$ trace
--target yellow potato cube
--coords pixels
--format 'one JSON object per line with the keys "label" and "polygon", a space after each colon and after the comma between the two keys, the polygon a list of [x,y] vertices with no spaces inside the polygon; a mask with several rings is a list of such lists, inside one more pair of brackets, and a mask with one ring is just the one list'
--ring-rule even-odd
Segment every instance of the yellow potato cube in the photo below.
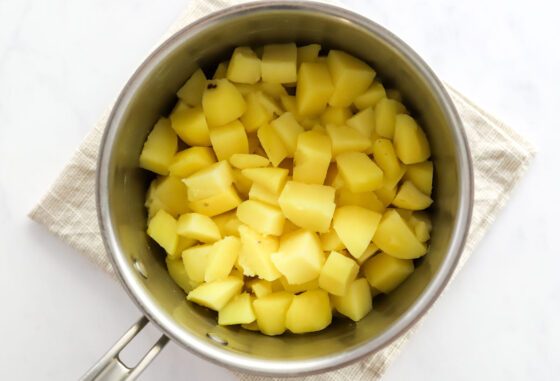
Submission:
{"label": "yellow potato cube", "polygon": [[232,211],[222,214],[218,215],[212,218],[214,222],[218,227],[221,235],[225,237],[226,236],[239,236],[238,228],[242,224],[237,217],[236,211]]}
{"label": "yellow potato cube", "polygon": [[337,233],[341,240],[352,256],[359,258],[365,251],[372,240],[382,216],[381,214],[365,208],[357,206],[343,206],[337,208],[334,214],[333,221],[333,228]]}
{"label": "yellow potato cube", "polygon": [[203,71],[199,67],[185,83],[177,92],[178,98],[182,100],[186,104],[190,106],[200,106],[202,101],[202,95],[207,83],[207,79]]}
{"label": "yellow potato cube", "polygon": [[352,192],[356,193],[372,191],[379,189],[382,185],[383,179],[383,172],[365,153],[359,152],[345,152],[337,156],[336,159],[338,170],[344,181],[345,186]]}
{"label": "yellow potato cube", "polygon": [[183,178],[187,177],[201,169],[202,169],[216,162],[216,158],[211,148],[207,147],[192,147],[179,152],[174,156],[169,168],[170,175]]}
{"label": "yellow potato cube", "polygon": [[177,150],[178,144],[176,135],[172,128],[168,119],[164,118],[160,118],[148,136],[142,150],[139,161],[140,167],[151,171],[161,175],[167,175],[169,172],[169,167]]}
{"label": "yellow potato cube", "polygon": [[310,44],[303,46],[297,47],[297,67],[300,67],[301,63],[306,62],[315,62],[318,56],[321,49],[321,45],[317,44]]}
{"label": "yellow potato cube", "polygon": [[325,125],[332,124],[337,125],[341,125],[345,124],[348,119],[352,117],[352,112],[349,107],[338,107],[328,106],[325,110],[321,115],[320,119],[321,123]]}
{"label": "yellow potato cube", "polygon": [[234,154],[238,153],[243,154],[249,154],[248,140],[245,128],[239,120],[235,120],[225,125],[211,128],[210,131],[210,139],[215,153],[218,160],[227,160]]}
{"label": "yellow potato cube", "polygon": [[189,201],[195,201],[215,195],[230,187],[233,181],[233,173],[228,161],[224,160],[213,164],[196,172],[190,176],[182,180],[187,187]]}
{"label": "yellow potato cube", "polygon": [[349,285],[357,276],[359,268],[355,261],[333,250],[328,257],[322,269],[319,278],[319,286],[324,290],[334,295],[338,295],[342,296],[346,294],[347,289]]}
{"label": "yellow potato cube", "polygon": [[174,259],[168,256],[166,259],[166,264],[169,274],[173,281],[187,293],[199,285],[199,283],[194,281],[189,278],[185,270],[185,268],[181,259]]}
{"label": "yellow potato cube", "polygon": [[404,179],[410,181],[421,191],[430,197],[432,191],[433,173],[433,161],[426,161],[419,163],[406,166],[406,172],[404,175]]}
{"label": "yellow potato cube", "polygon": [[227,79],[233,82],[251,84],[257,83],[261,77],[261,61],[250,47],[244,46],[235,48],[229,62],[226,75]]}
{"label": "yellow potato cube", "polygon": [[414,271],[413,261],[410,259],[399,259],[385,253],[381,252],[364,263],[363,270],[365,276],[369,284],[376,289],[384,293],[388,293],[395,289],[399,285]]}
{"label": "yellow potato cube", "polygon": [[320,235],[321,247],[323,251],[334,251],[343,250],[345,247],[335,230],[333,228],[327,232]]}
{"label": "yellow potato cube", "polygon": [[298,295],[294,295],[292,302],[286,314],[286,328],[295,334],[319,331],[327,327],[332,322],[332,312],[328,293],[320,289],[314,289]]}
{"label": "yellow potato cube", "polygon": [[392,202],[395,206],[406,209],[413,210],[422,210],[427,208],[434,202],[431,198],[424,193],[417,189],[411,181],[405,181],[400,187],[395,197]]}
{"label": "yellow potato cube", "polygon": [[392,178],[398,177],[402,169],[393,147],[393,145],[390,140],[381,138],[375,141],[372,148],[374,161],[383,171],[385,177]]}
{"label": "yellow potato cube", "polygon": [[209,132],[206,118],[200,106],[190,107],[180,101],[179,100],[169,117],[171,122],[171,126],[178,136],[186,143],[191,146],[210,146],[211,144],[209,136]]}
{"label": "yellow potato cube", "polygon": [[243,293],[235,296],[219,311],[218,318],[218,324],[221,325],[246,324],[253,323],[256,319],[252,304],[252,298],[250,294],[247,293]]}
{"label": "yellow potato cube", "polygon": [[375,191],[375,193],[380,201],[382,202],[385,207],[389,206],[392,202],[395,196],[397,191],[397,187],[396,184],[393,186],[388,186],[384,184],[380,188]]}
{"label": "yellow potato cube", "polygon": [[271,255],[271,259],[274,265],[287,280],[291,284],[301,284],[312,280],[318,277],[325,260],[324,255],[321,248],[319,239],[316,234],[310,231],[302,229],[281,237],[280,244],[277,252]]}
{"label": "yellow potato cube", "polygon": [[378,251],[378,247],[373,243],[370,243],[363,254],[360,257],[356,258],[356,262],[357,261],[359,265],[362,265],[365,261],[371,257]]}
{"label": "yellow potato cube", "polygon": [[354,115],[346,121],[346,125],[351,127],[360,132],[363,136],[370,137],[375,130],[375,113],[372,107],[369,107],[362,110]]}
{"label": "yellow potato cube", "polygon": [[232,169],[234,187],[245,200],[247,197],[252,185],[252,181],[242,174],[242,170],[235,168]]}
{"label": "yellow potato cube", "polygon": [[334,89],[328,68],[325,63],[302,63],[299,69],[298,77],[298,81],[296,89],[296,101],[298,114],[304,116],[312,116],[321,114],[325,109]]}
{"label": "yellow potato cube", "polygon": [[172,176],[161,178],[153,192],[153,198],[161,203],[162,208],[174,217],[190,211],[188,204],[188,192],[187,188],[183,182],[177,178]]}
{"label": "yellow potato cube", "polygon": [[359,278],[350,283],[346,293],[342,296],[332,296],[331,300],[336,310],[343,315],[357,322],[367,315],[372,309],[372,297],[370,289],[370,286],[365,278]]}
{"label": "yellow potato cube", "polygon": [[294,156],[294,160],[293,177],[294,181],[311,184],[323,184],[328,170],[331,159],[331,142],[329,137],[316,131],[308,131],[300,134],[297,138],[297,144]]}
{"label": "yellow potato cube", "polygon": [[271,192],[274,193],[279,193],[282,188],[283,188],[287,178],[289,171],[283,168],[278,168],[268,167],[266,168],[249,168],[242,170],[242,174],[254,182],[252,183],[257,183],[261,185]]}
{"label": "yellow potato cube", "polygon": [[226,60],[219,63],[217,66],[213,76],[212,79],[222,79],[226,78],[227,73],[227,69],[229,65],[229,61]]}
{"label": "yellow potato cube", "polygon": [[271,96],[267,94],[262,91],[256,91],[256,96],[261,105],[265,108],[272,118],[280,115],[284,112],[277,101]]}
{"label": "yellow potato cube", "polygon": [[243,270],[244,275],[249,276],[257,276],[262,279],[273,281],[281,277],[281,275],[274,265],[271,260],[271,254],[277,251],[279,246],[277,237],[262,235],[245,225],[240,225],[239,229],[242,245],[240,250],[238,262]]}
{"label": "yellow potato cube", "polygon": [[396,101],[388,98],[382,98],[377,104],[375,108],[375,113],[376,121],[375,119],[376,133],[381,136],[392,140],[394,134],[396,115],[406,111],[403,105]]}
{"label": "yellow potato cube", "polygon": [[281,141],[284,145],[288,153],[287,157],[293,157],[296,150],[298,135],[304,131],[303,127],[298,123],[293,114],[289,112],[285,112],[279,117],[271,122],[270,125],[274,130],[279,137]]}
{"label": "yellow potato cube", "polygon": [[247,200],[240,204],[237,209],[237,216],[240,221],[260,233],[264,234],[277,235],[277,236],[282,234],[284,222],[284,216],[279,208],[259,201],[251,200]]}
{"label": "yellow potato cube", "polygon": [[203,94],[202,101],[202,108],[209,126],[221,126],[229,123],[242,116],[246,109],[246,103],[243,97],[237,88],[228,79],[218,79],[209,81]]}
{"label": "yellow potato cube", "polygon": [[319,283],[318,278],[312,280],[301,284],[290,284],[285,277],[281,277],[280,280],[284,290],[291,293],[295,294],[310,290],[313,290],[319,288]]}
{"label": "yellow potato cube", "polygon": [[388,209],[384,214],[378,226],[372,241],[384,252],[394,257],[402,259],[411,259],[420,257],[426,254],[427,250],[426,245],[420,242],[403,218],[399,214],[395,209]]}
{"label": "yellow potato cube", "polygon": [[345,187],[343,187],[338,190],[338,194],[336,198],[336,204],[339,206],[344,206],[351,205],[360,206],[372,210],[376,212],[381,213],[386,209],[383,203],[382,203],[374,192],[364,192],[354,193]]}
{"label": "yellow potato cube", "polygon": [[172,254],[168,254],[168,258],[169,257],[176,259],[180,259],[183,251],[195,245],[197,242],[196,240],[180,236],[178,238],[178,242],[177,247],[174,253]]}
{"label": "yellow potato cube", "polygon": [[286,314],[293,298],[293,294],[284,291],[280,291],[258,298],[253,301],[253,306],[259,330],[264,334],[272,336],[284,333],[286,329]]}
{"label": "yellow potato cube", "polygon": [[370,87],[362,94],[355,98],[354,102],[354,106],[359,110],[363,110],[369,107],[375,107],[380,100],[386,97],[386,93],[385,89],[381,83],[374,81]]}
{"label": "yellow potato cube", "polygon": [[346,107],[351,105],[355,98],[365,92],[371,84],[376,74],[374,70],[368,65],[362,61],[342,51],[331,49],[328,54],[327,59],[327,63],[334,85],[334,91],[329,101],[330,106]]}
{"label": "yellow potato cube", "polygon": [[263,82],[274,83],[292,83],[297,81],[297,48],[295,43],[288,43],[286,44],[269,44],[265,45],[262,57],[262,78]]}
{"label": "yellow potato cube", "polygon": [[221,239],[221,235],[218,227],[214,221],[208,216],[197,213],[188,213],[180,216],[177,222],[177,233],[181,236],[197,240],[205,243],[209,243],[217,241]]}
{"label": "yellow potato cube", "polygon": [[252,132],[255,131],[264,124],[268,122],[273,118],[273,114],[266,109],[261,102],[261,98],[256,92],[252,91],[246,95],[246,110],[240,119],[243,124],[248,132]]}
{"label": "yellow potato cube", "polygon": [[280,206],[285,216],[295,224],[305,229],[321,233],[326,233],[329,229],[334,211],[336,206],[334,202],[335,194],[335,190],[333,187],[314,184],[305,184],[292,181],[288,181],[285,186],[278,200]]}
{"label": "yellow potato cube", "polygon": [[275,206],[279,206],[278,199],[279,195],[270,191],[259,183],[254,183],[251,187],[248,195],[250,200],[254,200],[263,202]]}
{"label": "yellow potato cube", "polygon": [[237,207],[242,202],[233,186],[230,186],[221,192],[206,198],[191,202],[188,205],[193,211],[199,213],[212,217],[229,211]]}
{"label": "yellow potato cube", "polygon": [[253,168],[265,167],[269,165],[270,161],[266,158],[262,156],[254,154],[250,154],[234,153],[229,159],[230,164],[235,167],[240,169]]}
{"label": "yellow potato cube", "polygon": [[232,298],[234,296],[240,293],[243,285],[243,281],[236,277],[230,276],[225,279],[202,284],[190,292],[187,297],[188,300],[217,311],[221,310]]}
{"label": "yellow potato cube", "polygon": [[195,282],[200,283],[204,282],[205,275],[208,265],[210,256],[211,256],[214,248],[213,245],[197,245],[187,249],[182,252],[182,258],[185,270],[190,279],[191,279]]}
{"label": "yellow potato cube", "polygon": [[429,144],[426,135],[413,118],[404,114],[398,114],[396,118],[394,140],[393,140],[396,153],[399,159],[405,164],[413,164],[422,162],[428,159],[431,154]]}
{"label": "yellow potato cube", "polygon": [[341,126],[327,125],[326,128],[327,133],[331,140],[332,146],[332,154],[334,158],[340,154],[347,152],[365,151],[371,146],[371,142],[369,138],[363,135],[359,131],[348,126]]}
{"label": "yellow potato cube", "polygon": [[265,124],[259,128],[257,133],[260,143],[272,165],[276,167],[288,156],[288,151],[280,140],[280,138],[273,128],[269,124]]}
{"label": "yellow potato cube", "polygon": [[419,212],[414,212],[406,222],[410,225],[413,230],[416,236],[420,242],[425,242],[430,239],[430,235],[432,228],[432,224],[429,216],[425,213]]}
{"label": "yellow potato cube", "polygon": [[258,87],[263,93],[269,97],[270,97],[276,101],[279,101],[281,97],[288,94],[286,88],[282,85],[278,83],[260,82],[258,85]]}
{"label": "yellow potato cube", "polygon": [[163,248],[169,254],[174,254],[178,244],[178,237],[176,231],[177,221],[169,214],[163,210],[159,210],[156,214],[148,223],[147,234]]}
{"label": "yellow potato cube", "polygon": [[246,283],[247,288],[258,298],[268,295],[272,293],[272,282],[265,280],[256,278],[258,279],[252,279],[247,282]]}
{"label": "yellow potato cube", "polygon": [[212,245],[212,250],[209,256],[204,278],[204,282],[210,282],[227,278],[231,272],[238,258],[241,245],[241,242],[239,238],[234,236],[228,236]]}

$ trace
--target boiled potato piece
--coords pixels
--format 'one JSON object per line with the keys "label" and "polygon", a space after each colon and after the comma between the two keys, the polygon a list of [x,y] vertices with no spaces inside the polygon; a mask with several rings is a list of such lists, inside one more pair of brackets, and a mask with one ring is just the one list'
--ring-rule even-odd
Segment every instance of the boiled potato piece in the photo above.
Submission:
{"label": "boiled potato piece", "polygon": [[287,178],[289,171],[283,168],[276,168],[268,167],[266,168],[250,168],[242,170],[242,174],[254,182],[252,183],[257,183],[261,185],[271,192],[274,193],[279,193],[282,188],[283,188]]}
{"label": "boiled potato piece", "polygon": [[227,160],[234,154],[248,154],[249,152],[248,140],[245,128],[239,120],[235,120],[225,125],[211,128],[210,131],[210,139],[215,153],[218,160]]}
{"label": "boiled potato piece", "polygon": [[425,161],[429,158],[431,154],[429,144],[426,136],[423,130],[418,125],[414,119],[408,115],[400,114],[396,116],[394,140],[393,141],[397,155],[404,164],[413,164]]}
{"label": "boiled potato piece", "polygon": [[386,93],[385,89],[381,83],[374,81],[370,87],[363,93],[354,99],[353,105],[359,110],[363,110],[369,107],[375,107],[380,100],[386,97]]}
{"label": "boiled potato piece", "polygon": [[227,73],[227,69],[229,65],[229,61],[223,61],[218,64],[216,68],[213,76],[212,79],[222,79],[226,78]]}
{"label": "boiled potato piece", "polygon": [[335,230],[333,228],[327,232],[320,235],[321,247],[323,251],[336,251],[343,250],[345,247]]}
{"label": "boiled potato piece", "polygon": [[163,210],[159,210],[156,214],[148,223],[147,234],[163,248],[169,254],[174,254],[178,244],[178,237],[176,232],[177,222],[172,216]]}
{"label": "boiled potato piece", "polygon": [[344,125],[348,119],[352,117],[352,112],[349,107],[338,107],[328,106],[325,110],[321,115],[320,120],[323,125],[327,125],[331,124],[336,125]]}
{"label": "boiled potato piece", "polygon": [[286,316],[286,328],[293,333],[302,333],[318,331],[327,327],[332,322],[332,312],[329,297],[326,291],[319,289],[315,289],[294,296],[290,306],[287,311]]}
{"label": "boiled potato piece", "polygon": [[414,270],[414,266],[411,259],[399,259],[382,252],[365,261],[363,268],[364,274],[370,285],[376,289],[384,293],[389,293],[404,281]]}
{"label": "boiled potato piece", "polygon": [[300,134],[297,138],[297,142],[294,159],[293,177],[294,181],[311,184],[323,184],[330,164],[332,155],[331,142],[329,137],[316,131],[308,131]]}
{"label": "boiled potato piece", "polygon": [[218,215],[212,218],[214,222],[218,227],[221,235],[225,237],[231,235],[235,236],[239,236],[238,228],[242,224],[237,217],[236,211],[233,211]]}
{"label": "boiled potato piece", "polygon": [[326,63],[306,63],[301,64],[298,75],[298,81],[296,89],[296,101],[298,114],[304,116],[309,116],[318,115],[324,111],[331,96],[334,90],[330,74]]}
{"label": "boiled potato piece", "polygon": [[295,43],[289,43],[285,44],[271,44],[265,45],[262,57],[262,82],[287,84],[288,83],[293,83],[297,81],[297,48]]}
{"label": "boiled potato piece", "polygon": [[277,236],[282,235],[285,217],[284,216],[279,208],[260,201],[252,200],[248,200],[241,203],[237,208],[237,216],[240,221],[260,233],[264,234],[277,235]]}
{"label": "boiled potato piece", "polygon": [[350,106],[357,96],[365,92],[371,84],[376,74],[372,68],[362,61],[354,57],[343,51],[331,49],[327,57],[327,63],[334,85],[334,90],[329,100],[330,106],[343,107]]}
{"label": "boiled potato piece", "polygon": [[280,280],[284,290],[291,293],[296,294],[300,293],[305,291],[312,290],[319,288],[319,283],[317,278],[307,282],[299,284],[290,284],[285,277],[281,277]]}
{"label": "boiled potato piece", "polygon": [[294,295],[284,291],[280,291],[258,298],[253,301],[253,306],[259,330],[263,333],[270,336],[283,334],[286,329],[286,314],[292,302]]}
{"label": "boiled potato piece", "polygon": [[427,195],[430,196],[432,192],[433,172],[433,162],[429,161],[423,162],[406,166],[406,172],[404,175],[404,179],[410,181],[421,191]]}
{"label": "boiled potato piece", "polygon": [[139,162],[141,167],[161,175],[167,175],[169,172],[169,167],[172,162],[178,147],[177,137],[171,126],[169,119],[164,118],[160,118],[148,136],[141,153]]}
{"label": "boiled potato piece", "polygon": [[286,148],[273,128],[269,124],[265,124],[258,129],[257,135],[261,145],[265,152],[268,158],[274,167],[276,167],[288,156],[288,152]]}
{"label": "boiled potato piece", "polygon": [[220,193],[229,187],[233,182],[233,176],[231,167],[227,161],[223,160],[196,172],[182,181],[187,187],[189,201],[197,201]]}
{"label": "boiled potato piece", "polygon": [[361,134],[360,132],[353,128],[348,126],[342,126],[326,125],[326,131],[331,140],[332,146],[332,154],[334,158],[340,154],[347,152],[354,152],[365,151],[371,146],[371,142],[369,138]]}
{"label": "boiled potato piece", "polygon": [[336,159],[338,170],[342,177],[345,185],[350,191],[354,193],[374,191],[381,187],[383,179],[383,172],[365,153],[359,152],[345,152],[337,156]]}
{"label": "boiled potato piece", "polygon": [[356,260],[360,266],[368,259],[374,255],[378,250],[378,248],[374,243],[370,243],[363,254],[360,257],[356,258]]}
{"label": "boiled potato piece", "polygon": [[346,294],[348,286],[356,277],[360,268],[355,261],[333,250],[328,257],[321,271],[319,278],[319,286],[324,290],[334,295],[338,295],[342,296]]}
{"label": "boiled potato piece", "polygon": [[192,107],[188,106],[180,101],[179,100],[169,117],[173,129],[182,141],[192,146],[210,146],[211,144],[209,136],[209,132],[206,118],[200,106]]}
{"label": "boiled potato piece", "polygon": [[176,177],[170,176],[166,177],[160,178],[153,192],[153,198],[161,202],[162,209],[163,209],[175,217],[179,215],[190,211],[188,204],[188,190],[184,183]]}
{"label": "boiled potato piece", "polygon": [[188,300],[217,311],[221,310],[232,298],[234,296],[240,293],[244,282],[238,278],[233,276],[230,276],[222,280],[216,280],[212,282],[203,283],[188,293],[187,300]]}
{"label": "boiled potato piece", "polygon": [[246,293],[234,296],[219,312],[218,317],[218,325],[247,324],[254,322],[256,319],[252,304],[252,298],[250,294]]}
{"label": "boiled potato piece", "polygon": [[210,256],[212,255],[213,250],[213,246],[208,244],[204,245],[199,245],[191,247],[183,251],[181,256],[184,264],[184,267],[189,278],[198,283],[204,282],[206,270],[208,266]]}
{"label": "boiled potato piece", "polygon": [[378,226],[374,236],[373,241],[381,250],[390,255],[402,259],[411,259],[420,257],[426,254],[427,250],[426,245],[420,242],[415,235],[406,222],[395,209],[388,209],[384,214]]}
{"label": "boiled potato piece", "polygon": [[262,99],[256,91],[250,91],[246,96],[246,110],[242,116],[241,116],[240,120],[246,128],[247,132],[251,132],[255,131],[264,124],[268,122],[272,119],[273,115],[262,103],[261,100]]}
{"label": "boiled potato piece", "polygon": [[257,83],[261,77],[261,61],[250,47],[242,46],[234,49],[233,53],[228,66],[226,75],[227,79],[233,82],[251,84]]}
{"label": "boiled potato piece", "polygon": [[341,240],[352,256],[358,258],[365,252],[375,233],[382,216],[381,214],[359,206],[343,206],[337,208],[334,214],[333,221],[333,228]]}
{"label": "boiled potato piece", "polygon": [[250,200],[254,200],[263,202],[275,206],[279,206],[278,200],[279,194],[272,192],[267,188],[258,183],[253,183],[250,189],[248,196]]}
{"label": "boiled potato piece", "polygon": [[184,178],[216,162],[216,158],[211,148],[207,147],[197,147],[192,147],[179,152],[174,156],[169,168],[170,175],[172,176]]}
{"label": "boiled potato piece", "polygon": [[364,136],[371,137],[375,130],[375,113],[372,107],[369,107],[362,110],[346,120],[346,124],[360,132]]}
{"label": "boiled potato piece", "polygon": [[399,176],[402,171],[401,165],[396,155],[393,145],[391,141],[387,139],[380,138],[375,141],[372,148],[374,158],[374,162],[382,169],[385,177],[390,178],[394,178]]}
{"label": "boiled potato piece", "polygon": [[278,83],[261,82],[257,85],[260,90],[264,94],[276,101],[279,101],[282,96],[288,95],[286,88],[282,85]]}
{"label": "boiled potato piece", "polygon": [[197,243],[197,241],[193,239],[180,236],[178,238],[178,243],[175,252],[172,254],[168,254],[168,258],[169,257],[176,259],[180,259],[183,251],[193,246]]}
{"label": "boiled potato piece", "polygon": [[231,272],[237,260],[241,245],[241,242],[239,238],[234,236],[229,236],[213,244],[212,251],[208,258],[208,263],[205,271],[204,280],[206,282],[210,282],[227,278]]}
{"label": "boiled potato piece", "polygon": [[354,193],[345,187],[341,187],[338,191],[336,199],[336,204],[341,207],[342,206],[352,205],[359,206],[381,213],[386,209],[383,203],[382,203],[374,192],[364,192]]}
{"label": "boiled potato piece", "polygon": [[428,208],[433,202],[431,198],[424,193],[417,189],[411,181],[405,181],[400,187],[395,197],[392,202],[396,207],[412,210],[422,210]]}
{"label": "boiled potato piece", "polygon": [[397,186],[396,184],[392,186],[384,184],[380,187],[380,188],[375,191],[375,193],[380,201],[382,202],[385,207],[389,206],[392,202],[397,192]]}
{"label": "boiled potato piece", "polygon": [[255,278],[257,279],[252,279],[246,282],[246,287],[258,298],[265,296],[272,293],[272,283],[266,280]]}
{"label": "boiled potato piece", "polygon": [[199,283],[194,281],[189,278],[186,272],[185,267],[181,259],[174,259],[168,256],[166,259],[166,264],[169,274],[175,283],[180,287],[187,293],[199,285]]}
{"label": "boiled potato piece", "polygon": [[239,197],[234,187],[230,185],[230,186],[219,193],[212,195],[212,196],[188,203],[188,206],[195,212],[203,214],[212,217],[229,211],[237,207],[242,201]]}
{"label": "boiled potato piece", "polygon": [[230,164],[235,167],[240,169],[253,168],[265,167],[269,165],[270,161],[266,158],[262,156],[254,154],[248,154],[236,153],[231,155],[229,159]]}
{"label": "boiled potato piece", "polygon": [[260,234],[249,227],[245,225],[240,225],[239,230],[242,245],[240,250],[238,263],[243,270],[244,275],[249,276],[257,276],[262,279],[273,281],[280,278],[281,274],[274,265],[271,260],[271,254],[277,252],[279,245],[278,238],[273,236],[268,236]]}
{"label": "boiled potato piece", "polygon": [[345,294],[341,296],[332,295],[331,300],[336,310],[343,315],[357,322],[367,315],[372,309],[372,297],[370,289],[370,286],[365,278],[359,278],[350,283]]}
{"label": "boiled potato piece", "polygon": [[297,47],[297,65],[299,69],[301,63],[306,62],[314,62],[317,60],[319,53],[321,49],[321,45],[317,44],[309,44],[301,47]]}
{"label": "boiled potato piece", "polygon": [[271,122],[270,125],[274,130],[280,139],[286,149],[287,153],[287,157],[293,157],[296,150],[298,135],[304,131],[303,127],[298,123],[293,114],[289,112],[285,112],[279,117]]}
{"label": "boiled potato piece", "polygon": [[278,201],[284,215],[296,225],[302,228],[321,233],[326,233],[329,229],[336,205],[334,204],[335,190],[333,187],[314,184],[305,184],[292,181],[288,181],[281,193]]}
{"label": "boiled potato piece", "polygon": [[232,122],[243,115],[246,109],[246,103],[243,97],[237,88],[228,79],[216,79],[208,82],[202,98],[202,108],[209,126],[221,126]]}
{"label": "boiled potato piece", "polygon": [[202,95],[207,83],[207,79],[203,71],[199,67],[185,83],[177,92],[177,97],[181,100],[186,104],[193,107],[196,106],[201,106],[202,99]]}
{"label": "boiled potato piece", "polygon": [[232,168],[233,179],[233,183],[235,188],[243,199],[247,198],[252,185],[252,181],[242,174],[242,170],[236,168]]}
{"label": "boiled potato piece", "polygon": [[375,123],[376,133],[382,137],[392,139],[394,134],[396,119],[396,114],[402,113],[406,111],[403,105],[396,101],[388,98],[382,98],[377,104],[375,108]]}
{"label": "boiled potato piece", "polygon": [[209,243],[214,242],[221,239],[221,235],[218,227],[214,221],[210,217],[197,213],[188,213],[180,216],[177,222],[177,233],[181,236],[197,240],[202,242]]}

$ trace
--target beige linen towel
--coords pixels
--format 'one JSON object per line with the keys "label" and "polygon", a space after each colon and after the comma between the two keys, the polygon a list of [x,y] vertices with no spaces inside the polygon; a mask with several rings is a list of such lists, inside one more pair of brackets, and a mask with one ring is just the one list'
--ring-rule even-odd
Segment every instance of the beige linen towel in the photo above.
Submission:
{"label": "beige linen towel", "polygon": [[[513,130],[475,105],[457,91],[448,86],[449,93],[462,119],[470,145],[474,164],[475,196],[472,222],[466,246],[455,274],[460,269],[508,199],[511,192],[523,175],[535,153],[533,146]],[[92,262],[114,277],[113,269],[106,254],[97,223],[95,199],[95,182],[96,160],[101,138],[108,116],[108,110],[99,120],[81,144],[73,157],[37,206],[30,212],[29,216],[83,254]],[[379,379],[419,325],[420,321],[404,335],[383,350],[345,368],[314,376],[305,377],[304,380],[343,380],[354,381]],[[184,13],[162,38],[166,38],[185,25],[213,11],[245,1],[239,0],[192,0]],[[243,380],[272,380],[267,378],[238,373],[238,377]]]}

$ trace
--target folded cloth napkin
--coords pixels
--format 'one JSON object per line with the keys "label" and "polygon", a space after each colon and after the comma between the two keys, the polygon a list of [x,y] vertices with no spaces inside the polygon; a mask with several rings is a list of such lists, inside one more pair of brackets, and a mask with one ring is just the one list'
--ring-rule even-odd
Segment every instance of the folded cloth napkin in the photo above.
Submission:
{"label": "folded cloth napkin", "polygon": [[[523,175],[535,153],[533,146],[516,132],[475,105],[456,90],[447,86],[448,91],[462,119],[470,145],[474,166],[475,188],[473,217],[466,246],[454,275],[458,272],[508,199],[511,192]],[[88,134],[55,182],[28,216],[44,226],[113,277],[114,273],[104,248],[97,221],[95,198],[95,182],[96,160],[101,138],[109,112],[107,111],[95,125],[92,131]],[[420,321],[404,335],[381,351],[349,366],[330,372],[303,378],[307,380],[345,380],[354,381],[379,379],[420,324]],[[161,39],[165,39],[182,27],[209,13],[226,7],[244,2],[243,0],[192,0],[184,13]],[[239,379],[254,381],[271,379],[237,372]]]}

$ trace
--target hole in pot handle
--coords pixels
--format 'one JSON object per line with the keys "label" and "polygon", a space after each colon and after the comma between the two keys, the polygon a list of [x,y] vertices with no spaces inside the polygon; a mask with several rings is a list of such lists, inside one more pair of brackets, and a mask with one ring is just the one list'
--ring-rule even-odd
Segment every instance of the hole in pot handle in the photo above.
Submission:
{"label": "hole in pot handle", "polygon": [[119,357],[120,353],[141,330],[146,326],[149,321],[144,315],[104,354],[102,358],[87,371],[80,379],[82,381],[117,381],[132,380],[136,379],[139,375],[149,364],[165,346],[170,339],[163,334],[160,338],[141,359],[136,366],[130,368],[123,364]]}

